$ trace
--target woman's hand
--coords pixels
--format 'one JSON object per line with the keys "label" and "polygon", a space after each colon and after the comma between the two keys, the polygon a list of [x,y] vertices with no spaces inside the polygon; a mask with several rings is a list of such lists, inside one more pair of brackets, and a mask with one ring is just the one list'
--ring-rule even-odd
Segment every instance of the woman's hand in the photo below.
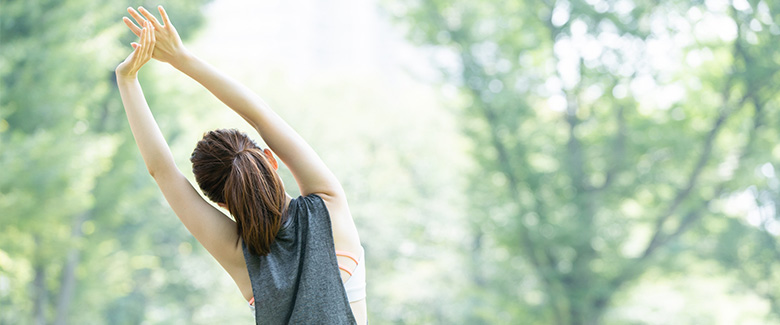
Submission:
{"label": "woman's hand", "polygon": [[136,78],[138,72],[143,65],[151,59],[155,48],[155,36],[154,29],[151,22],[147,22],[143,25],[144,28],[139,29],[140,43],[132,43],[134,50],[124,61],[117,66],[116,73],[118,77],[132,78],[132,79]]}
{"label": "woman's hand", "polygon": [[[154,15],[142,7],[139,7],[140,14],[132,8],[128,8],[127,11],[140,26],[144,26],[148,21],[154,28],[154,32],[156,40],[156,45],[153,52],[152,57],[162,62],[173,63],[187,53],[179,35],[162,6],[157,6],[162,18],[163,24],[162,26]],[[125,24],[130,28],[132,32],[139,36],[141,35],[141,28],[134,23],[127,17],[122,17]]]}

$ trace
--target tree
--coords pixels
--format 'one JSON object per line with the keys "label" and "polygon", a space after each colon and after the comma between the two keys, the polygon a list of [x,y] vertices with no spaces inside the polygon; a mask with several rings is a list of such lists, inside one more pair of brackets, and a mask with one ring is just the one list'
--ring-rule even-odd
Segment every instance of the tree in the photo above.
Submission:
{"label": "tree", "polygon": [[[435,51],[447,83],[459,87],[464,131],[473,143],[473,158],[479,163],[471,182],[472,245],[467,260],[472,282],[464,291],[462,315],[469,323],[503,323],[519,319],[561,324],[599,324],[614,295],[638,279],[648,269],[676,259],[681,248],[690,247],[691,229],[706,233],[707,222],[720,222],[724,215],[713,207],[759,180],[753,172],[757,167],[777,161],[776,146],[778,118],[776,43],[780,5],[764,1],[734,1],[734,5],[678,1],[419,1],[387,6],[409,30],[409,38]],[[755,232],[749,225],[737,223],[740,230]]]}
{"label": "tree", "polygon": [[[113,69],[130,51],[129,43],[134,37],[121,22],[125,4],[119,2],[67,1],[4,1],[0,2],[0,41],[3,49],[0,55],[0,147],[4,148],[0,162],[0,208],[3,212],[0,219],[0,287],[1,323],[101,323],[126,311],[128,315],[111,323],[140,323],[149,304],[162,301],[144,285],[161,262],[153,257],[143,258],[149,242],[170,240],[170,233],[154,233],[153,229],[170,230],[173,223],[152,224],[160,205],[152,182],[140,183],[136,180],[146,174],[129,133],[114,79]],[[174,1],[166,4],[186,38],[201,21],[199,8],[205,1]],[[174,299],[195,288],[189,283],[185,283]],[[151,102],[156,100],[155,91],[147,91]],[[77,313],[85,308],[97,313]],[[161,264],[180,262],[171,258]],[[161,110],[159,115],[165,120],[166,112]],[[179,246],[179,240],[168,243]],[[102,290],[84,290],[98,287]]]}

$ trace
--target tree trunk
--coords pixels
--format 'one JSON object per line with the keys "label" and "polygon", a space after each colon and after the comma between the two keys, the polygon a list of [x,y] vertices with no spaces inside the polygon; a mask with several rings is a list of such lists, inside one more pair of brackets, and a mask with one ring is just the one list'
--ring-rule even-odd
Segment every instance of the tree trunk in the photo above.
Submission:
{"label": "tree trunk", "polygon": [[80,256],[80,251],[75,248],[71,248],[67,256],[67,261],[63,267],[61,283],[61,288],[58,297],[56,307],[56,311],[54,323],[56,325],[62,325],[67,324],[67,315],[72,298],[75,291],[76,278],[75,277],[75,269],[79,262]]}
{"label": "tree trunk", "polygon": [[88,218],[88,213],[86,212],[79,215],[74,222],[71,234],[74,245],[68,250],[66,261],[63,267],[60,290],[57,301],[54,325],[63,325],[67,324],[69,306],[75,292],[76,281],[75,270],[80,260],[80,249],[77,244],[78,240],[83,236],[81,229],[83,224]]}
{"label": "tree trunk", "polygon": [[36,254],[34,270],[33,291],[33,315],[34,324],[39,325],[46,325],[46,317],[45,312],[47,292],[46,288],[45,279],[46,277],[44,264],[40,253],[41,245],[39,236],[35,234],[34,238]]}
{"label": "tree trunk", "polygon": [[593,325],[600,324],[602,317],[606,311],[607,303],[600,303],[596,302],[591,299],[574,300],[578,298],[574,296],[570,296],[570,317],[569,324],[574,325]]}

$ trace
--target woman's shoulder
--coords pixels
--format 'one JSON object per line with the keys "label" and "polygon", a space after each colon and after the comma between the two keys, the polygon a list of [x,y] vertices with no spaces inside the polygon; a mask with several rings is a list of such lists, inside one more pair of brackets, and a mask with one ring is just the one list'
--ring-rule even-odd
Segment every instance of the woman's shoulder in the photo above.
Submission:
{"label": "woman's shoulder", "polygon": [[322,196],[316,193],[311,194],[298,196],[290,201],[290,207],[297,208],[301,206],[304,206],[308,208],[326,208],[327,206]]}
{"label": "woman's shoulder", "polygon": [[337,197],[316,193],[312,193],[304,196],[299,196],[295,201],[296,206],[300,207],[302,205],[304,206],[312,212],[329,216],[335,223],[343,219],[352,219],[346,199],[342,197]]}
{"label": "woman's shoulder", "polygon": [[318,216],[322,215],[329,216],[329,207],[325,200],[319,194],[309,194],[307,195],[302,195],[292,199],[289,203],[287,209],[288,218],[298,218],[303,215],[310,216]]}

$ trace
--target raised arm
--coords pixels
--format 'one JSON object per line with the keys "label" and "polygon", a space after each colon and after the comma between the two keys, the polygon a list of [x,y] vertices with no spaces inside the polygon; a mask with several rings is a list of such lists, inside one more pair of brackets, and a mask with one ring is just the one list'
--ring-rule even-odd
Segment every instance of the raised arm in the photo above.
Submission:
{"label": "raised arm", "polygon": [[144,28],[141,32],[140,43],[132,43],[134,50],[116,69],[117,82],[122,100],[132,132],[148,170],[153,176],[160,171],[169,171],[176,168],[171,152],[149,108],[140,85],[137,79],[137,74],[141,67],[151,59],[155,41],[153,31],[149,28]]}
{"label": "raised arm", "polygon": [[[330,197],[344,197],[343,190],[337,179],[310,146],[254,92],[195,56],[186,50],[164,10],[159,7],[163,25],[149,12],[143,8],[139,8],[140,14],[132,9],[127,10],[139,24],[149,21],[153,24],[156,30],[158,49],[154,51],[155,58],[168,63],[201,84],[220,100],[241,116],[257,130],[265,142],[289,168],[294,176],[303,195],[314,193]],[[127,18],[125,22],[137,35],[140,29]]]}
{"label": "raised arm", "polygon": [[236,245],[238,237],[235,223],[203,199],[176,166],[170,150],[151,112],[137,78],[138,70],[152,58],[155,47],[155,34],[151,23],[147,23],[143,29],[139,28],[140,44],[133,43],[134,51],[116,69],[117,82],[131,130],[149,172],[154,178],[169,204],[185,226],[194,236],[234,278],[248,277],[240,247]]}

